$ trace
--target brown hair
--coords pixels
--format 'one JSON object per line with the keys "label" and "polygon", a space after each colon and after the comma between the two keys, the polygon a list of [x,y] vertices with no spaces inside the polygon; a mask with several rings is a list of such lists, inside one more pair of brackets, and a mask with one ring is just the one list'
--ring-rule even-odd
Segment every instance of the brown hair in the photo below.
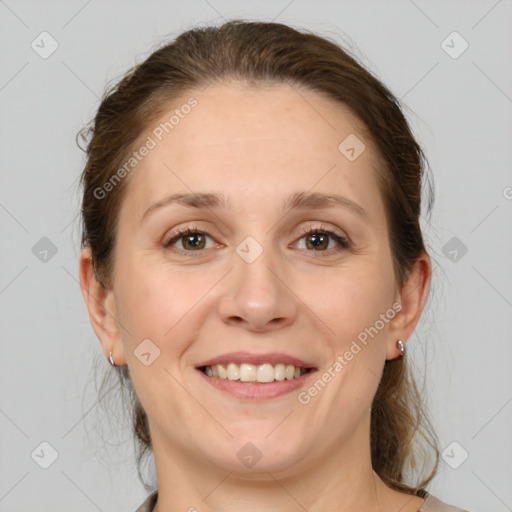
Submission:
{"label": "brown hair", "polygon": [[[182,33],[173,41],[157,49],[142,63],[133,67],[118,84],[106,91],[92,124],[78,133],[84,142],[91,137],[86,149],[87,161],[79,183],[83,186],[82,217],[82,247],[90,246],[97,279],[106,287],[111,287],[117,220],[129,178],[122,179],[109,193],[107,198],[99,200],[95,194],[125,162],[135,142],[151,122],[166,111],[171,100],[211,83],[243,82],[251,85],[281,83],[304,87],[346,105],[364,124],[379,161],[377,179],[385,205],[389,231],[389,239],[397,287],[402,287],[419,255],[425,250],[420,223],[422,181],[425,176],[426,158],[412,134],[398,101],[380,81],[337,44],[325,38],[278,23],[232,20],[219,27],[196,28]],[[386,360],[382,377],[372,405],[371,424],[371,452],[373,468],[382,480],[394,489],[409,493],[425,486],[436,475],[439,459],[437,439],[426,414],[426,406],[404,359]],[[122,386],[129,390],[133,429],[138,450],[137,463],[141,480],[140,464],[144,455],[152,451],[147,417],[134,392],[127,366],[115,367]],[[430,473],[420,470],[416,485],[410,486],[406,483],[406,468],[417,469],[417,460],[425,461],[432,453],[436,459]],[[430,182],[428,207],[430,213],[433,199]]]}

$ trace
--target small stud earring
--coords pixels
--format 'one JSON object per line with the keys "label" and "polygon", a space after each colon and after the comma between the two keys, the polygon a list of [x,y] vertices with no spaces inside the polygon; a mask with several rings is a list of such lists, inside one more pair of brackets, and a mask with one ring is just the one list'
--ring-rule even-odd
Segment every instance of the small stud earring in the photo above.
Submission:
{"label": "small stud earring", "polygon": [[405,346],[402,340],[398,340],[397,343],[397,345],[400,351],[401,355],[402,356],[400,357],[405,356]]}

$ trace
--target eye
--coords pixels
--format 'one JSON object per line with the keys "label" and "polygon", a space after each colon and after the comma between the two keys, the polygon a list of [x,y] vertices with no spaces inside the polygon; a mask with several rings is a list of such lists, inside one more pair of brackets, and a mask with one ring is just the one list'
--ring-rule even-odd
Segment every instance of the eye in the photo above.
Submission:
{"label": "eye", "polygon": [[334,240],[339,246],[334,248],[334,252],[338,252],[342,250],[350,248],[351,244],[348,238],[342,234],[326,228],[323,226],[307,226],[301,233],[302,237],[298,240],[306,239],[306,248],[316,252],[328,252],[330,239]]}
{"label": "eye", "polygon": [[[351,247],[351,243],[347,236],[322,226],[312,226],[310,225],[301,231],[301,236],[299,240],[306,239],[306,249],[316,252],[338,252]],[[176,252],[187,253],[198,252],[206,249],[206,239],[211,238],[208,234],[198,230],[196,226],[188,226],[183,229],[178,229],[178,234],[173,234],[162,243],[164,247]],[[332,239],[338,246],[333,248],[328,245]],[[178,242],[181,242],[182,247],[170,248]]]}
{"label": "eye", "polygon": [[171,238],[163,242],[164,247],[168,248],[178,242],[182,242],[182,248],[177,248],[181,251],[193,252],[205,249],[206,238],[211,238],[207,234],[197,230],[196,226],[188,226],[183,230],[178,230],[178,234],[171,235]]}

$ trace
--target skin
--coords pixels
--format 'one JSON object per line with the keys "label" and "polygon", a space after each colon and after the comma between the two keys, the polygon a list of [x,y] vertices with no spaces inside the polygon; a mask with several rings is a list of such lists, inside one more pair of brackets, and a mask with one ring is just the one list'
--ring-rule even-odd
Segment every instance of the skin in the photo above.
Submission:
{"label": "skin", "polygon": [[[431,275],[430,258],[424,253],[418,260],[404,288],[397,288],[393,271],[384,206],[376,181],[377,157],[360,121],[344,106],[314,92],[283,84],[256,88],[230,82],[191,93],[170,105],[170,113],[193,95],[199,104],[147,155],[128,178],[128,189],[120,211],[112,288],[106,290],[95,280],[89,250],[85,248],[80,259],[80,281],[92,324],[107,358],[111,350],[117,365],[127,364],[138,396],[148,416],[160,493],[155,510],[259,511],[263,510],[296,511],[417,511],[425,500],[389,489],[372,470],[370,455],[370,409],[386,359],[399,358],[397,339],[409,340],[418,322],[428,294]],[[228,351],[284,352],[313,363],[322,375],[360,334],[398,301],[403,307],[306,406],[298,402],[296,391],[268,401],[246,401],[215,389],[199,375],[194,365]],[[366,212],[367,220],[340,206],[319,210],[284,211],[281,204],[292,192],[338,193],[358,203]],[[169,194],[193,192],[221,192],[230,199],[230,209],[198,209],[177,205],[157,210],[141,224],[139,219],[148,207]],[[332,238],[316,252],[299,229],[321,226],[348,236],[353,246],[344,249]],[[186,236],[165,249],[164,238],[190,225],[207,234],[199,251],[186,244]],[[357,134],[367,149],[353,162],[340,153],[337,145],[350,134]],[[160,349],[160,355],[147,367],[133,354],[136,347],[147,337]],[[261,255],[249,264],[234,250],[249,235],[264,248]],[[245,468],[236,454],[248,441],[254,444],[263,456],[252,468]],[[169,118],[168,112],[140,136],[142,142],[158,123]]]}

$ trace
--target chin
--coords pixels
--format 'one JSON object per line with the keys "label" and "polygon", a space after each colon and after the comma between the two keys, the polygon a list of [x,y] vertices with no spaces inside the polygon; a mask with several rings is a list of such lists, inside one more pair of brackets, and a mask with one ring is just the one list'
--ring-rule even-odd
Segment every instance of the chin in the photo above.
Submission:
{"label": "chin", "polygon": [[283,429],[279,436],[275,430],[282,418],[277,422],[269,421],[270,428],[246,429],[241,433],[236,433],[230,429],[233,438],[213,441],[208,447],[208,453],[214,447],[214,453],[210,453],[212,463],[225,470],[242,474],[246,474],[284,472],[298,464],[304,459],[306,451],[304,445],[304,439],[298,433],[291,433]]}

